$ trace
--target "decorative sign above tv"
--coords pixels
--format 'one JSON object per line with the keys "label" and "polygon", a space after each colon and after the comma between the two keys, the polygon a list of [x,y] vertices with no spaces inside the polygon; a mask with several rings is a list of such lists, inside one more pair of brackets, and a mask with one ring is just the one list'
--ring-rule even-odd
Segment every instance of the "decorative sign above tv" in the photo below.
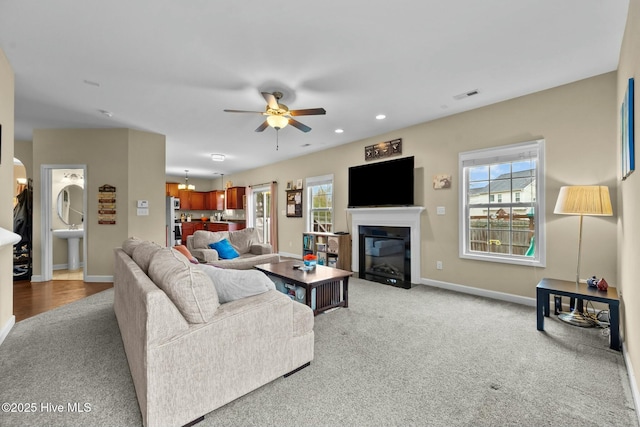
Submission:
{"label": "decorative sign above tv", "polygon": [[348,171],[348,207],[352,208],[363,207],[392,206],[414,206],[414,156],[350,167]]}
{"label": "decorative sign above tv", "polygon": [[368,146],[365,147],[365,161],[380,159],[396,155],[402,155],[402,138],[397,139]]}

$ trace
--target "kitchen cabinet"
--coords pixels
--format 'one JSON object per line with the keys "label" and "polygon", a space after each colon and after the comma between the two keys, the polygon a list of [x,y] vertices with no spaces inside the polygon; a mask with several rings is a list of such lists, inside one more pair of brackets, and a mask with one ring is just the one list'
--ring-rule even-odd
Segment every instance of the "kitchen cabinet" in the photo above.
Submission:
{"label": "kitchen cabinet", "polygon": [[246,187],[231,187],[226,190],[226,209],[245,209],[245,197]]}
{"label": "kitchen cabinet", "polygon": [[190,190],[179,190],[180,208],[182,210],[206,210],[205,205],[205,192],[198,192]]}
{"label": "kitchen cabinet", "polygon": [[190,209],[193,210],[205,210],[205,197],[207,193],[203,192],[201,192],[191,191],[191,193],[190,198],[191,196]]}
{"label": "kitchen cabinet", "polygon": [[221,190],[214,190],[216,191],[211,191],[206,194],[205,202],[205,206],[206,210],[224,210],[225,208],[224,204],[225,198],[225,192]]}
{"label": "kitchen cabinet", "polygon": [[179,197],[179,194],[178,183],[171,183],[167,182],[166,185],[166,196],[177,197]]}
{"label": "kitchen cabinet", "polygon": [[205,223],[198,221],[193,221],[191,222],[183,222],[182,225],[182,237],[181,237],[183,244],[187,244],[186,243],[187,236],[194,234],[198,230],[205,230]]}
{"label": "kitchen cabinet", "polygon": [[183,244],[186,244],[187,236],[194,234],[197,230],[214,231],[234,231],[246,228],[246,221],[226,221],[216,222],[188,221],[186,222],[182,222],[182,240]]}

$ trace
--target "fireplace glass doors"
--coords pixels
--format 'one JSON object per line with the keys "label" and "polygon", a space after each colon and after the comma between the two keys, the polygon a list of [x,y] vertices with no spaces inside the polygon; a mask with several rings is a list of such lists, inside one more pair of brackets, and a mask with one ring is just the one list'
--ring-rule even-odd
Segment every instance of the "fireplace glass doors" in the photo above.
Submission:
{"label": "fireplace glass doors", "polygon": [[359,226],[359,277],[364,279],[409,289],[411,285],[411,256],[410,227],[387,227]]}

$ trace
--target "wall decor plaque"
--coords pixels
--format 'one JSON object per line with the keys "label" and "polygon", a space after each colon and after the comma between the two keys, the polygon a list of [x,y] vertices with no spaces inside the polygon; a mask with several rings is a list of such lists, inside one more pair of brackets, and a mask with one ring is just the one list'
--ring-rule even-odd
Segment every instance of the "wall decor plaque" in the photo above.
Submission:
{"label": "wall decor plaque", "polygon": [[99,187],[98,200],[98,223],[111,225],[116,224],[116,187],[106,184]]}
{"label": "wall decor plaque", "polygon": [[402,154],[402,139],[398,138],[390,141],[378,143],[378,144],[367,146],[365,148],[365,160],[374,160]]}

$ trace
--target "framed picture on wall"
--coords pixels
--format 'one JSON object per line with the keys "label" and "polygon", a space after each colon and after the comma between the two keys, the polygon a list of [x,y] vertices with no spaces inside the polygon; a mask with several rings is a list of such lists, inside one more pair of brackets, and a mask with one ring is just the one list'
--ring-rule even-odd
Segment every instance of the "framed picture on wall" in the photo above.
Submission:
{"label": "framed picture on wall", "polygon": [[286,217],[302,217],[302,189],[297,189],[295,190],[290,190],[286,191],[287,196],[287,200]]}
{"label": "framed picture on wall", "polygon": [[622,180],[626,179],[635,169],[634,127],[634,79],[630,77],[621,109],[621,149],[622,157],[621,161],[622,171]]}

